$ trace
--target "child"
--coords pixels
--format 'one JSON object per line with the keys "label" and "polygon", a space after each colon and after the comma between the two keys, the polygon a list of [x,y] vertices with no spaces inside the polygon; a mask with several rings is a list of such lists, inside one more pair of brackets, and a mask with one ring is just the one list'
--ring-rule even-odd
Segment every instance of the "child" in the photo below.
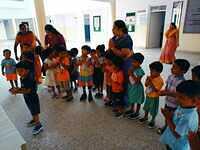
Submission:
{"label": "child", "polygon": [[33,118],[27,125],[31,127],[31,126],[35,126],[32,133],[33,133],[33,135],[39,134],[43,129],[43,127],[40,122],[39,116],[40,112],[40,107],[39,98],[37,92],[37,85],[33,75],[30,71],[31,68],[30,67],[29,63],[21,61],[16,66],[18,75],[20,76],[21,80],[21,88],[18,88],[10,89],[10,92],[13,94],[23,94],[26,104],[31,113]]}
{"label": "child", "polygon": [[[188,70],[190,66],[190,64],[187,60],[183,59],[176,59],[173,64],[171,69],[171,73],[172,73],[168,78],[166,82],[166,85],[165,90],[160,92],[160,96],[166,96],[165,101],[165,108],[172,112],[174,112],[176,110],[177,106],[176,97],[175,98],[176,89],[177,85],[181,83],[181,82],[185,80],[184,75]],[[160,128],[158,131],[159,134],[163,132],[166,127],[166,125],[165,124],[164,128]]]}
{"label": "child", "polygon": [[97,61],[96,62],[94,68],[94,74],[96,74],[95,77],[97,79],[96,86],[98,91],[95,96],[97,98],[102,98],[103,96],[103,85],[104,77],[103,66],[104,58],[105,50],[105,46],[103,45],[98,45],[96,48]]}
{"label": "child", "polygon": [[47,53],[47,58],[44,62],[44,68],[46,71],[45,86],[46,84],[51,91],[52,93],[53,91],[53,95],[52,98],[56,98],[57,96],[55,89],[56,91],[56,82],[55,75],[57,64],[55,61],[55,51],[53,51],[53,52],[49,50],[50,51],[45,53]]}
{"label": "child", "polygon": [[196,66],[192,69],[192,80],[196,81],[200,81],[200,65]]}
{"label": "child", "polygon": [[[139,117],[139,113],[141,104],[144,102],[144,89],[141,80],[144,75],[145,75],[144,71],[141,67],[142,62],[143,64],[144,56],[140,53],[135,53],[132,57],[132,67],[129,71],[128,76],[129,74],[128,94],[128,102],[131,106],[131,109],[125,112],[125,117],[126,115],[129,119],[133,119]],[[135,104],[137,104],[137,108],[135,112]]]}
{"label": "child", "polygon": [[159,108],[159,93],[162,88],[164,84],[164,82],[161,76],[160,75],[163,70],[163,65],[159,62],[153,62],[153,63],[149,65],[150,71],[150,76],[148,76],[145,83],[146,89],[146,100],[144,106],[145,116],[139,120],[141,121],[139,122],[144,122],[148,120],[148,116],[149,112],[152,118],[148,125],[150,127],[148,128],[153,128],[155,125],[155,119],[157,115]]}
{"label": "child", "polygon": [[123,114],[123,105],[124,107],[123,101],[124,85],[123,87],[124,83],[124,76],[123,72],[120,68],[121,65],[123,61],[120,56],[115,56],[112,60],[112,67],[113,71],[111,77],[112,96],[114,110],[113,108],[114,113],[115,111],[115,116],[117,117],[121,117]]}
{"label": "child", "polygon": [[190,150],[190,147],[188,137],[189,132],[196,132],[198,129],[198,114],[196,109],[196,105],[195,103],[197,98],[200,94],[200,90],[199,87],[195,81],[189,80],[188,81],[184,81],[179,84],[176,89],[176,95],[179,106],[174,113],[170,111],[167,109],[162,109],[162,112],[165,117],[167,123],[167,127],[166,129],[161,136],[160,141],[167,146],[167,149],[178,150]]}
{"label": "child", "polygon": [[17,87],[18,87],[17,77],[16,70],[16,63],[14,59],[10,58],[11,54],[11,51],[9,49],[5,49],[3,52],[3,56],[6,57],[2,60],[1,64],[2,68],[2,73],[3,77],[5,75],[7,79],[7,81],[9,81],[12,88]]}
{"label": "child", "polygon": [[[98,59],[97,54],[95,49],[91,49],[90,55],[91,59],[91,61],[93,68],[94,72],[93,73],[93,85],[94,83],[93,91],[96,91],[98,84],[97,86],[98,81],[96,67],[97,62],[98,64]],[[96,95],[95,96],[96,98]]]}
{"label": "child", "polygon": [[[77,64],[76,66],[77,62],[78,49],[76,48],[72,48],[70,51],[71,57],[70,66],[69,71],[70,69],[70,79],[72,91],[74,88],[74,92],[76,92],[78,88],[77,87],[77,81],[79,76]],[[74,87],[73,89],[73,85],[74,83]]]}
{"label": "child", "polygon": [[83,88],[83,93],[80,98],[80,101],[85,101],[87,98],[86,90],[86,86],[87,86],[89,91],[88,100],[89,102],[93,101],[93,98],[91,89],[93,85],[93,78],[92,80],[93,72],[93,67],[91,61],[91,60],[88,56],[89,52],[90,54],[91,48],[89,46],[85,45],[81,47],[82,51],[82,56],[80,58],[77,63],[80,67],[79,85],[80,86]]}
{"label": "child", "polygon": [[[199,149],[200,141],[200,122],[199,120],[199,124],[197,133],[190,133],[189,137],[190,145],[192,150],[197,150]],[[200,65],[196,66],[192,69],[192,80],[198,82],[200,82]],[[198,113],[199,118],[200,120],[200,98],[196,101],[196,105]],[[200,86],[199,87],[200,89]]]}
{"label": "child", "polygon": [[59,64],[57,68],[56,75],[56,80],[58,83],[60,93],[62,88],[64,93],[65,91],[67,95],[62,97],[62,98],[66,98],[68,102],[69,100],[70,102],[73,98],[73,96],[71,90],[69,86],[70,76],[68,70],[70,64],[69,59],[69,54],[65,51],[60,51],[59,54]]}
{"label": "child", "polygon": [[112,67],[112,60],[114,57],[114,55],[112,51],[106,51],[105,55],[104,64],[104,83],[106,86],[106,97],[104,98],[105,104],[105,106],[112,106],[112,90],[111,83]]}

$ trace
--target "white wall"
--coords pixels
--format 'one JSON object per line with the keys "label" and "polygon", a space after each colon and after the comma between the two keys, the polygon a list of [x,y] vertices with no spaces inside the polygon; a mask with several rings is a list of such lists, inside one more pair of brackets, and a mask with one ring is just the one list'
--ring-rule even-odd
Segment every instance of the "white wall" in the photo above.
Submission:
{"label": "white wall", "polygon": [[[167,7],[165,19],[165,30],[166,32],[168,28],[170,23],[171,23],[171,18],[172,14],[173,2],[178,0],[116,0],[116,15],[118,19],[123,19],[124,21],[127,12],[131,12],[135,11],[146,10],[148,13],[147,23],[146,25],[147,29],[146,33],[146,37],[148,37],[149,33],[148,32],[148,24],[150,20],[149,19],[150,6],[153,6],[166,5]],[[200,43],[199,45],[200,38],[200,34],[187,34],[183,33],[183,28],[185,17],[186,12],[187,0],[183,0],[184,2],[182,14],[180,30],[180,45],[178,49],[179,50],[195,52],[200,52]],[[133,37],[133,39],[135,42],[135,47],[141,46],[142,44],[145,48],[147,44],[147,39],[143,38],[143,43],[138,44],[137,40],[134,40],[138,38],[137,37]],[[164,46],[165,39],[164,37],[163,44]],[[136,25],[136,29],[137,31],[137,27]]]}
{"label": "white wall", "polygon": [[34,9],[33,0],[16,1],[9,1],[5,0],[5,1],[0,0],[0,18],[2,19],[21,18],[30,18],[35,17]]}
{"label": "white wall", "polygon": [[[109,39],[112,35],[112,21],[111,8],[110,3],[106,2],[102,2],[85,0],[81,1],[77,0],[72,1],[66,5],[65,4],[64,0],[57,0],[57,2],[51,0],[47,0],[45,5],[46,11],[46,15],[50,17],[53,22],[52,23],[64,36],[67,41],[67,47],[69,48],[76,47],[80,48],[83,44],[87,44],[94,48],[99,44],[105,44],[107,45]],[[87,43],[85,43],[84,27],[84,15],[89,13],[90,17],[90,24],[91,38],[91,42]],[[101,32],[94,32],[93,29],[93,16],[101,16]]]}

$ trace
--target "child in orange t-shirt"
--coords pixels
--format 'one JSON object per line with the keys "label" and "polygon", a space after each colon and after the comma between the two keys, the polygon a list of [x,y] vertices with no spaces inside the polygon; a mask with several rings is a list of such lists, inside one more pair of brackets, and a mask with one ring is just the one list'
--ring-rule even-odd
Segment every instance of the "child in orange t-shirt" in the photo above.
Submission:
{"label": "child in orange t-shirt", "polygon": [[124,74],[122,70],[121,70],[119,66],[121,66],[121,65],[123,61],[121,58],[122,57],[114,56],[112,60],[112,67],[113,71],[111,77],[112,96],[114,110],[113,111],[115,112],[115,116],[118,117],[124,116],[123,115],[123,101],[124,85],[123,87],[124,81]]}
{"label": "child in orange t-shirt", "polygon": [[57,68],[56,75],[56,81],[58,82],[58,86],[63,89],[63,92],[66,92],[67,95],[65,96],[62,97],[67,99],[67,101],[71,101],[73,98],[72,93],[69,86],[70,78],[70,77],[69,73],[68,68],[70,64],[69,57],[68,53],[66,51],[62,51],[58,53],[59,60],[59,64]]}
{"label": "child in orange t-shirt", "polygon": [[112,96],[111,98],[112,94],[111,80],[112,70],[112,59],[114,56],[113,52],[111,51],[106,51],[104,62],[104,84],[106,87],[106,97],[104,99],[106,107],[107,106],[112,106]]}

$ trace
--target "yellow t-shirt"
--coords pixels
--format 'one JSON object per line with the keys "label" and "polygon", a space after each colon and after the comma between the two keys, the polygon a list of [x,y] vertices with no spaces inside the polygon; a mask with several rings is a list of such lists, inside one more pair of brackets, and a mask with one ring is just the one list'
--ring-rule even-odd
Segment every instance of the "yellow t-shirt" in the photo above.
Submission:
{"label": "yellow t-shirt", "polygon": [[162,88],[164,84],[164,82],[161,76],[158,76],[158,77],[151,79],[152,83],[154,86],[154,88],[150,86],[149,85],[146,89],[146,93],[148,97],[153,98],[159,97],[159,92]]}

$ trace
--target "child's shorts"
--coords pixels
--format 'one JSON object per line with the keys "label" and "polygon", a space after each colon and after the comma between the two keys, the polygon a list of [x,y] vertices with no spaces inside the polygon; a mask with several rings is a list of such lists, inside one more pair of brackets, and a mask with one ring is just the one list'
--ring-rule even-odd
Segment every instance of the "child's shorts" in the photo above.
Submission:
{"label": "child's shorts", "polygon": [[14,74],[6,74],[6,77],[7,81],[16,80],[17,80],[17,74],[13,73]]}
{"label": "child's shorts", "polygon": [[39,98],[37,93],[32,93],[30,94],[24,94],[24,96],[25,102],[32,115],[32,116],[36,115],[40,113],[40,107]]}
{"label": "child's shorts", "polygon": [[147,96],[146,99],[144,106],[143,110],[144,108],[144,112],[145,111],[150,113],[151,115],[151,116],[155,117],[158,113],[159,107],[159,97],[153,98]]}

